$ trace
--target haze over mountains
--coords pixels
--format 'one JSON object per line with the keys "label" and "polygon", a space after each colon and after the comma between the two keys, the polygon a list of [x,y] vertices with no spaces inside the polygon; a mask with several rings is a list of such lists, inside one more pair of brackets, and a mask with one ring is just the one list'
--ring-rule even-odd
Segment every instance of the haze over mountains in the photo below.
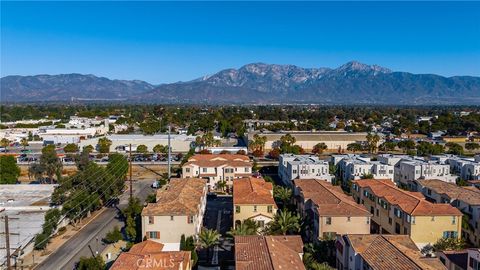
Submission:
{"label": "haze over mountains", "polygon": [[368,65],[353,61],[334,69],[326,68],[303,68],[292,65],[273,65],[261,63],[252,63],[237,69],[225,69],[215,74],[190,81],[158,85],[153,85],[143,81],[113,80],[92,75],[71,74],[26,76],[7,76],[0,79],[1,102],[67,101],[73,99],[107,100],[140,103],[206,103],[213,104],[300,103],[341,104],[392,104],[419,105],[442,104],[480,104],[480,77],[464,76],[445,77],[431,74],[413,74],[405,72],[394,72],[386,68],[374,65]]}

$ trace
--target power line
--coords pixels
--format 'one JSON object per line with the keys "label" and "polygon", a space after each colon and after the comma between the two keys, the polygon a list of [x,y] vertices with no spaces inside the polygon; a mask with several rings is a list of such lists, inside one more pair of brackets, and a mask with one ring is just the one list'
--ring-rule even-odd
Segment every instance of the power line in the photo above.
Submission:
{"label": "power line", "polygon": [[[87,196],[85,199],[75,205],[76,206],[71,207],[71,209],[65,213],[63,213],[63,217],[57,223],[56,221],[57,224],[64,220],[68,213],[69,213],[74,210],[88,199],[90,199],[90,196]],[[105,184],[100,186],[99,188],[95,190],[95,193],[99,191],[105,185],[109,183],[107,182],[105,182]],[[56,222],[50,222],[48,223],[44,223],[43,227],[46,224],[49,226],[54,224]],[[114,181],[106,188],[110,188],[114,183],[115,185],[115,181]],[[119,164],[121,163],[117,164],[115,168],[116,168],[121,165]],[[106,175],[107,172],[105,171],[101,173],[103,173]],[[78,194],[76,198],[77,198],[82,194]],[[108,199],[106,203],[110,201],[112,199]],[[70,200],[70,199],[63,203],[64,204]],[[104,194],[105,190],[104,192],[101,194]],[[84,209],[88,209],[88,206],[87,208]],[[93,185],[92,182],[91,185]],[[74,199],[72,198],[71,198],[72,200]],[[95,202],[94,200],[93,202]]]}

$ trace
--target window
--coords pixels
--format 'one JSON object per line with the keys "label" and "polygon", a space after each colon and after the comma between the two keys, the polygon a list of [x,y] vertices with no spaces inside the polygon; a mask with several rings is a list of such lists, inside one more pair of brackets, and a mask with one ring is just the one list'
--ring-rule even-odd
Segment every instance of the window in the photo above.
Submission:
{"label": "window", "polygon": [[347,217],[347,222],[350,222],[351,221],[351,217]]}
{"label": "window", "polygon": [[207,168],[202,168],[202,172],[205,173],[207,172]]}
{"label": "window", "polygon": [[394,208],[394,215],[399,218],[403,217],[402,216],[402,211],[400,209]]}
{"label": "window", "polygon": [[253,210],[255,212],[257,212],[257,206],[255,204]]}
{"label": "window", "polygon": [[326,219],[326,223],[327,225],[331,225],[332,224],[332,220],[331,217],[327,217]]}
{"label": "window", "polygon": [[443,238],[457,238],[458,234],[456,231],[444,231],[443,234]]}
{"label": "window", "polygon": [[174,216],[170,216],[170,220],[173,221],[174,220]]}
{"label": "window", "polygon": [[249,172],[249,168],[247,167],[245,167],[245,172]]}
{"label": "window", "polygon": [[264,228],[265,226],[265,222],[262,220],[258,221],[257,222],[257,223],[260,228]]}
{"label": "window", "polygon": [[185,168],[185,172],[190,173],[190,168]]}
{"label": "window", "polygon": [[296,174],[298,172],[295,170],[293,170],[293,174]]}
{"label": "window", "polygon": [[406,220],[409,224],[411,221],[411,216],[407,214],[406,216]]}
{"label": "window", "polygon": [[402,234],[407,235],[408,233],[408,229],[406,228],[404,228],[404,233]]}
{"label": "window", "polygon": [[149,216],[148,218],[149,224],[154,224],[154,217],[153,216]]}
{"label": "window", "polygon": [[453,225],[456,224],[456,216],[452,216],[452,223]]}
{"label": "window", "polygon": [[156,231],[151,231],[153,232],[148,232],[148,238],[155,239],[159,239],[160,237],[160,233]]}
{"label": "window", "polygon": [[379,214],[379,209],[376,209],[376,215],[378,218]]}
{"label": "window", "polygon": [[240,213],[240,206],[235,206],[235,209],[236,213]]}
{"label": "window", "polygon": [[431,195],[431,190],[429,189],[427,189],[427,194],[430,195]]}
{"label": "window", "polygon": [[192,216],[188,216],[187,224],[188,222],[188,224],[192,224],[194,220],[194,217]]}
{"label": "window", "polygon": [[366,224],[370,224],[370,217],[367,217],[367,219]]}
{"label": "window", "polygon": [[389,223],[391,226],[392,222],[392,218],[389,217]]}
{"label": "window", "polygon": [[272,205],[268,205],[267,207],[267,211],[268,213],[272,213],[273,211],[273,206]]}
{"label": "window", "polygon": [[415,224],[415,218],[413,215],[411,218],[411,223],[414,224]]}

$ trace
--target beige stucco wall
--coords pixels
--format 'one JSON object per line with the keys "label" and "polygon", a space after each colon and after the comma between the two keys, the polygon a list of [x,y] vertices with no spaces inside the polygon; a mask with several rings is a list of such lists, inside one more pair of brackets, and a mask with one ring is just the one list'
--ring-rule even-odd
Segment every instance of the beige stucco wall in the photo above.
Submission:
{"label": "beige stucco wall", "polygon": [[349,222],[347,217],[331,217],[331,223],[330,225],[326,223],[327,217],[319,217],[319,237],[323,237],[322,236],[324,232],[334,232],[338,234],[370,234],[370,226],[369,217],[351,217]]}
{"label": "beige stucco wall", "polygon": [[195,222],[190,224],[187,221],[187,216],[174,216],[173,222],[170,216],[154,216],[154,224],[149,224],[149,216],[142,216],[142,235],[148,237],[148,232],[153,231],[160,231],[160,239],[150,239],[163,243],[179,243],[182,233],[187,237],[195,234]]}
{"label": "beige stucco wall", "polygon": [[[233,209],[234,213],[233,218],[233,225],[238,219],[242,222],[245,220],[253,217],[260,214],[270,218],[272,220],[277,210],[276,206],[271,204],[272,208],[272,212],[268,214],[268,205],[257,205],[257,210],[255,213],[254,209],[254,205],[243,205],[235,204]],[[240,206],[240,213],[237,213],[236,210],[237,206]]]}
{"label": "beige stucco wall", "polygon": [[461,216],[457,216],[455,224],[452,224],[452,216],[435,216],[434,220],[432,220],[432,216],[415,216],[415,224],[409,224],[411,228],[411,232],[410,236],[415,243],[420,246],[423,246],[429,243],[431,244],[435,243],[439,239],[443,237],[443,231],[456,231],[459,239],[461,236]]}

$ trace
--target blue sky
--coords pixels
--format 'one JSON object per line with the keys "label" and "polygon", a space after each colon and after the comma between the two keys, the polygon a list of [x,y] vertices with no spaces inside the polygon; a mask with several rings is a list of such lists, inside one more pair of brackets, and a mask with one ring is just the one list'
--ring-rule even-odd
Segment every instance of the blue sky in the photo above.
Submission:
{"label": "blue sky", "polygon": [[407,71],[415,73],[434,73],[447,76],[458,75],[480,75],[480,2],[223,2],[9,2],[1,1],[1,76],[18,75],[77,73],[93,74],[118,79],[139,79],[154,83],[164,83],[192,79],[227,68],[236,68],[251,62],[290,64],[306,67],[336,67],[351,60],[380,65],[399,71]]}

